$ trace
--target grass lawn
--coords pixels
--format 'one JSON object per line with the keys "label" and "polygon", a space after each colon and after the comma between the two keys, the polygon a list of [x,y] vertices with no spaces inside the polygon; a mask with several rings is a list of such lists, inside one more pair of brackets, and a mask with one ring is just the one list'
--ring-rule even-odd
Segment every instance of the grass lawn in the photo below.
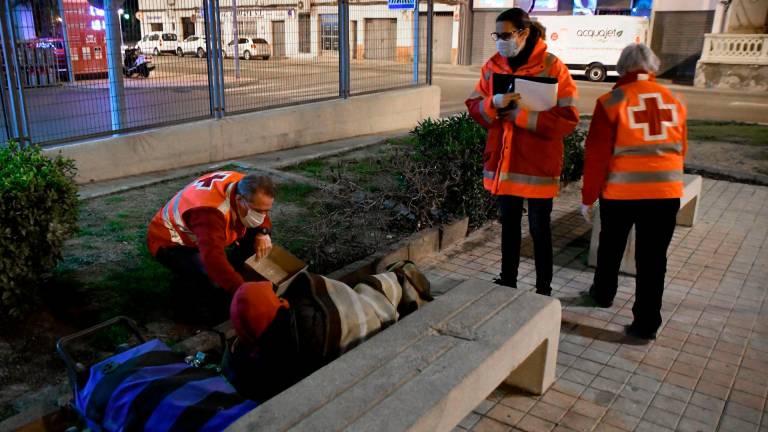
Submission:
{"label": "grass lawn", "polygon": [[768,145],[768,126],[731,122],[723,122],[692,120],[688,120],[688,136],[689,140],[711,141],[716,141],[755,146],[764,146]]}
{"label": "grass lawn", "polygon": [[363,149],[328,158],[312,160],[293,166],[285,168],[286,171],[331,183],[343,183],[366,192],[374,193],[396,189],[402,180],[402,176],[393,166],[391,160],[405,142],[401,140],[392,142],[383,146]]}

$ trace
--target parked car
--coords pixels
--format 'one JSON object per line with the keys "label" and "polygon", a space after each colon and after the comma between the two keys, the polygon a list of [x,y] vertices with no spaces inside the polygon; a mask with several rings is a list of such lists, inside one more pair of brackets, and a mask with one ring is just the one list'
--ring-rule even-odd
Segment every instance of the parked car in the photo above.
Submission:
{"label": "parked car", "polygon": [[173,33],[152,32],[147,34],[138,42],[137,46],[142,53],[151,53],[157,56],[165,52],[178,54],[179,43],[177,35]]}
{"label": "parked car", "polygon": [[206,38],[203,36],[194,36],[194,35],[186,38],[184,41],[180,42],[179,46],[177,49],[177,55],[182,56],[186,54],[191,54],[195,55],[199,58],[202,58],[206,56]]}
{"label": "parked car", "polygon": [[[269,44],[265,39],[259,38],[242,37],[238,39],[238,53],[241,58],[248,60],[259,58],[267,60],[271,57],[271,48]],[[232,40],[224,47],[223,54],[224,58],[234,58],[234,40]]]}

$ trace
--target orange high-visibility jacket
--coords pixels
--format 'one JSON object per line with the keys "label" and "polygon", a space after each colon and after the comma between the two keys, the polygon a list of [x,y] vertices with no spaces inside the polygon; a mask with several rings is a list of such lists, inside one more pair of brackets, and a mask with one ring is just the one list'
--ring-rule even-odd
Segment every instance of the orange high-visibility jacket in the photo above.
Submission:
{"label": "orange high-visibility jacket", "polygon": [[[584,190],[600,190],[602,198],[622,200],[676,198],[682,197],[684,156],[687,149],[686,108],[669,90],[654,81],[653,74],[635,73],[621,79],[613,91],[598,98],[596,110],[604,112],[594,116],[586,146]],[[605,162],[599,163],[602,158],[596,153],[605,153]],[[612,138],[598,137],[612,131]],[[594,128],[599,128],[603,132],[592,134]]]}
{"label": "orange high-visibility jacket", "polygon": [[230,245],[245,234],[245,229],[242,225],[234,223],[237,217],[236,208],[232,208],[232,196],[235,192],[236,183],[245,175],[232,171],[222,171],[207,174],[197,179],[178,192],[154,217],[150,223],[148,231],[148,247],[152,255],[156,255],[158,250],[163,247],[178,246],[196,247],[196,236],[185,224],[184,215],[188,210],[204,207],[218,209],[226,220],[226,245]]}
{"label": "orange high-visibility jacket", "polygon": [[[526,64],[515,71],[511,69],[506,58],[497,53],[482,67],[480,81],[466,102],[470,115],[482,126],[489,130],[484,155],[484,187],[494,195],[513,195],[529,198],[551,198],[557,196],[563,157],[563,138],[575,129],[579,118],[575,104],[577,89],[565,65],[555,56],[546,52],[547,45],[540,39]],[[518,109],[514,117],[508,120],[501,120],[492,102],[493,73],[556,78],[558,82],[557,105],[549,110],[540,112]]]}

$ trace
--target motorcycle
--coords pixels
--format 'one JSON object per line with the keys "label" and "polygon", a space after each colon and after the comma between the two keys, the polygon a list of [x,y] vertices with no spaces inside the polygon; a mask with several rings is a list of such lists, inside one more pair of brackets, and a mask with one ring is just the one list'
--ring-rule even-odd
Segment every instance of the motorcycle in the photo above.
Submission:
{"label": "motorcycle", "polygon": [[128,78],[137,75],[145,78],[149,77],[151,71],[155,69],[155,65],[152,65],[151,58],[140,53],[138,48],[129,48],[125,50],[123,70],[124,76]]}

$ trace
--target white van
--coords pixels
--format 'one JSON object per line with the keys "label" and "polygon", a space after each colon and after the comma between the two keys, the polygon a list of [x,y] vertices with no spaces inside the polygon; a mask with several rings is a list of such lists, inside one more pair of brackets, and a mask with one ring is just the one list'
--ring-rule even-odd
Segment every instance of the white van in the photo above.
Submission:
{"label": "white van", "polygon": [[152,32],[145,35],[137,44],[137,46],[142,53],[148,54],[150,53],[157,56],[165,52],[180,55],[182,54],[176,50],[179,48],[179,43],[177,35],[173,33]]}
{"label": "white van", "polygon": [[649,25],[647,18],[615,15],[601,15],[597,16],[532,16],[545,27],[548,50],[567,65],[572,75],[585,74],[590,81],[603,81],[607,75],[617,76],[616,63],[623,48],[632,43],[646,43]]}

